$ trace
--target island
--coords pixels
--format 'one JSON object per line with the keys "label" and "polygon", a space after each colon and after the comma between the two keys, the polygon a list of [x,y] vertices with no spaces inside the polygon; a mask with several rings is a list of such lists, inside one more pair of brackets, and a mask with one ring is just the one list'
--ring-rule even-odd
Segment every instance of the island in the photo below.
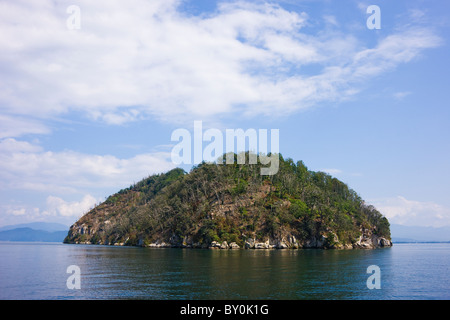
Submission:
{"label": "island", "polygon": [[340,180],[324,172],[309,170],[302,161],[295,162],[290,158],[285,159],[279,154],[279,171],[273,175],[261,175],[260,170],[264,165],[260,163],[225,164],[225,154],[222,162],[202,163],[193,167],[188,173],[179,167],[164,173],[152,175],[110,196],[102,203],[91,209],[70,227],[63,243],[153,247],[158,248],[174,247],[179,248],[240,249],[303,249],[310,248],[333,249],[372,249],[392,246],[389,221],[373,206],[368,204],[353,190]]}

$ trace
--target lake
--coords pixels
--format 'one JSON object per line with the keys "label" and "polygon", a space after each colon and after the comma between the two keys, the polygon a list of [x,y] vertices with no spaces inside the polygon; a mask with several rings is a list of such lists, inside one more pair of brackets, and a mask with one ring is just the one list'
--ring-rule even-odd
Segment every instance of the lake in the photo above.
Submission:
{"label": "lake", "polygon": [[[17,299],[21,300],[122,299],[189,300],[250,299],[290,300],[294,299],[335,300],[392,300],[416,299],[425,300],[450,298],[449,274],[450,258],[450,243],[416,244],[396,244],[391,248],[371,250],[239,250],[167,249],[44,243],[0,242],[0,300]],[[378,281],[380,289],[368,289],[367,280],[373,273],[367,273],[367,268],[372,265],[379,266]],[[79,267],[79,289],[68,289],[68,279],[77,275],[67,272],[67,268],[72,265]]]}

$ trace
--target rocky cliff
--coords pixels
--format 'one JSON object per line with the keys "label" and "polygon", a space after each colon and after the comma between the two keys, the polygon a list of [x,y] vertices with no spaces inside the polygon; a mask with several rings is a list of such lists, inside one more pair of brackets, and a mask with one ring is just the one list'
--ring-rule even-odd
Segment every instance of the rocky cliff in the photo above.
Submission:
{"label": "rocky cliff", "polygon": [[106,201],[89,211],[71,227],[64,242],[71,243],[157,247],[173,247],[227,249],[281,249],[320,248],[341,249],[391,247],[389,223],[374,207],[366,204],[357,194],[341,181],[322,172],[309,171],[301,161],[295,163],[290,159],[284,159],[280,154],[280,167],[278,173],[272,176],[260,176],[261,164],[200,164],[187,174],[182,169],[175,169],[163,174],[153,175],[109,197]]}

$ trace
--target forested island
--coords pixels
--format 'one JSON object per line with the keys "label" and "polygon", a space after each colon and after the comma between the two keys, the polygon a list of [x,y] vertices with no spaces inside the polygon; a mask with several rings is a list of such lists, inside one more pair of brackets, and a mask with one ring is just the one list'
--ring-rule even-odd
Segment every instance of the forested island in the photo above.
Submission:
{"label": "forested island", "polygon": [[237,249],[290,249],[313,248],[337,249],[392,247],[389,222],[376,208],[365,203],[358,194],[338,179],[323,172],[310,171],[302,161],[294,162],[291,158],[284,159],[280,154],[278,174],[265,176],[260,174],[262,163],[246,164],[205,163],[198,164],[188,173],[179,168],[147,177],[139,182],[110,196],[103,202],[88,212],[70,227],[65,243],[161,247]]}

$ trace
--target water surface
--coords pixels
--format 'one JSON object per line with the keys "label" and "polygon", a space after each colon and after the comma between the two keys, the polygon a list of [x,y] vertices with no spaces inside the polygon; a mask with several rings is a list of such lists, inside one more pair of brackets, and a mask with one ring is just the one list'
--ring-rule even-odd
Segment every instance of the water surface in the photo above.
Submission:
{"label": "water surface", "polygon": [[[448,273],[450,264],[450,244],[396,244],[391,248],[370,250],[240,250],[167,249],[42,243],[24,243],[2,242],[0,246],[0,299],[205,299],[406,299],[450,299],[450,290]],[[369,276],[366,269],[371,265],[378,265],[381,271],[381,289],[368,289],[366,282]],[[66,283],[69,275],[66,271],[69,265],[76,265],[80,268],[81,289],[68,289]]]}

